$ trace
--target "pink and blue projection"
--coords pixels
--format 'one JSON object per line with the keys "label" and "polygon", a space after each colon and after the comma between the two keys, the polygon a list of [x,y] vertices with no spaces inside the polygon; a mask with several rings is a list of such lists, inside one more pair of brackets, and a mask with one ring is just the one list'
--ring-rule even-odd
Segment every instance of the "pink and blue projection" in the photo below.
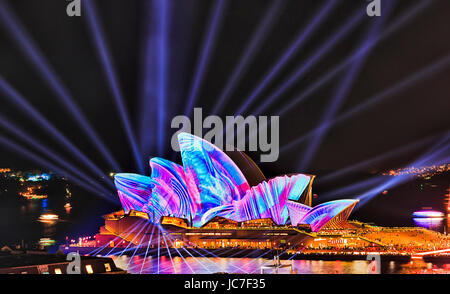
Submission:
{"label": "pink and blue projection", "polygon": [[234,162],[223,152],[215,146],[207,141],[193,135],[181,132],[178,136],[183,166],[161,158],[154,158],[150,159],[151,177],[133,174],[115,174],[115,184],[118,190],[118,196],[126,214],[131,210],[146,212],[149,216],[150,220],[158,223],[162,216],[173,216],[193,219],[193,225],[197,227],[201,226],[217,215],[240,222],[253,219],[270,218],[278,225],[284,225],[290,220],[292,224],[305,223],[311,224],[313,230],[319,230],[324,224],[349,206],[353,204],[355,200],[334,201],[312,208],[299,202],[300,197],[311,181],[311,177],[303,174],[276,177],[252,187],[248,183],[244,175]]}

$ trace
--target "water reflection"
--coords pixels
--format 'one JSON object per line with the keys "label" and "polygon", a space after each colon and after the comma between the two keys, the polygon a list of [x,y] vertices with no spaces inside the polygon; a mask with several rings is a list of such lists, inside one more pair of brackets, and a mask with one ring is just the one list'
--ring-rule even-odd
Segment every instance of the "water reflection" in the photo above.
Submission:
{"label": "water reflection", "polygon": [[431,230],[438,231],[438,232],[442,230],[444,219],[443,217],[430,217],[428,218],[413,218],[413,220],[416,226],[425,228]]}
{"label": "water reflection", "polygon": [[70,203],[66,203],[64,206],[66,213],[66,214],[70,214],[72,207]]}
{"label": "water reflection", "polygon": [[49,212],[44,212],[46,213],[42,213],[38,219],[38,221],[43,223],[51,225],[56,223],[59,219],[59,216],[56,214]]}
{"label": "water reflection", "polygon": [[[154,257],[148,257],[144,260],[142,256],[135,256],[131,258],[124,255],[120,257],[113,257],[117,266],[126,269],[131,273],[156,274],[154,273],[169,274],[177,273],[180,274],[191,274],[189,273],[203,274],[224,272],[229,273],[251,273],[256,274],[261,272],[261,266],[273,264],[272,260],[265,259],[239,258],[201,258],[187,257],[188,258],[175,257],[171,258],[162,256],[158,259]],[[332,273],[341,274],[360,274],[367,273],[368,265],[368,261],[323,261],[296,260],[292,261],[282,261],[283,265],[292,263],[292,271],[301,274],[328,274]],[[291,273],[291,268],[283,268],[279,270],[279,274],[287,274]],[[265,273],[271,273],[266,270]]]}
{"label": "water reflection", "polygon": [[[127,256],[123,255],[119,257],[112,256],[117,266],[134,274],[188,274],[235,273],[259,274],[261,271],[261,266],[273,264],[272,260],[265,259],[261,258],[257,259],[247,258],[214,258],[192,257],[182,258],[177,256],[172,258],[161,256],[158,263],[158,258],[150,257],[136,256],[131,258]],[[288,264],[292,263],[292,272],[290,268],[281,268],[278,273],[285,274],[295,273],[302,274],[368,274],[369,262],[364,260],[346,261],[296,260],[289,261],[285,260],[282,264]],[[430,264],[400,264],[397,262],[392,261],[383,263],[380,270],[384,274],[407,274],[428,273],[432,271],[435,273],[450,273],[450,265],[446,265],[438,266]],[[265,270],[265,274],[272,272]]]}

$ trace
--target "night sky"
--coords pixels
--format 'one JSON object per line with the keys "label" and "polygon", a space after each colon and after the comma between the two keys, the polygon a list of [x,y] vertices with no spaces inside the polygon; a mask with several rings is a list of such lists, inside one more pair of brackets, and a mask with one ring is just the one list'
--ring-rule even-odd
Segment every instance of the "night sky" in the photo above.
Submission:
{"label": "night sky", "polygon": [[[99,0],[94,2],[123,98],[146,170],[149,158],[155,156],[171,158],[170,137],[176,130],[170,129],[170,120],[176,115],[183,114],[202,51],[202,43],[208,30],[208,19],[215,2],[203,0],[169,0],[168,17],[166,117],[164,151],[161,155],[157,149],[157,90],[144,95],[143,73],[148,71],[146,57],[155,53],[145,45],[155,20],[148,1]],[[330,128],[306,170],[298,170],[298,163],[310,140],[305,141],[282,153],[277,162],[262,164],[262,170],[269,176],[298,172],[322,175],[340,169],[430,136],[438,137],[450,129],[450,63],[438,71],[403,88],[373,106]],[[61,0],[15,0],[5,1],[46,59],[56,75],[122,168],[121,172],[138,172],[132,153],[95,45],[91,36],[83,5],[82,17],[68,17],[65,13],[68,2]],[[338,112],[337,116],[390,88],[409,76],[450,55],[449,0],[425,1],[429,4],[407,23],[381,41],[370,51]],[[60,101],[1,21],[0,23],[0,75],[106,173],[113,171]],[[246,46],[273,2],[259,0],[227,1],[222,11],[223,21],[216,34],[209,61],[204,70],[195,105],[203,108],[204,116],[209,114],[238,63]],[[254,56],[220,111],[219,116],[233,115],[284,52],[327,2],[314,0],[283,2],[261,45],[252,52]],[[358,0],[340,1],[252,104],[243,115],[251,115],[266,98],[314,55],[357,10],[364,11],[368,1]],[[273,115],[350,55],[365,37],[370,26],[376,19],[365,16],[355,27],[312,66],[261,115]],[[280,142],[281,148],[316,127],[331,98],[341,85],[347,71],[344,70],[280,117]],[[94,175],[23,111],[6,99],[4,92],[0,92],[0,114],[66,158],[88,174]],[[425,145],[364,168],[358,172],[371,173],[407,165],[436,141],[432,140]],[[32,168],[41,166],[0,145],[0,163],[1,167]],[[380,29],[380,35],[402,15],[421,1],[398,0]],[[0,128],[0,134],[33,150],[10,132]],[[251,158],[258,159],[260,154],[250,153]]]}

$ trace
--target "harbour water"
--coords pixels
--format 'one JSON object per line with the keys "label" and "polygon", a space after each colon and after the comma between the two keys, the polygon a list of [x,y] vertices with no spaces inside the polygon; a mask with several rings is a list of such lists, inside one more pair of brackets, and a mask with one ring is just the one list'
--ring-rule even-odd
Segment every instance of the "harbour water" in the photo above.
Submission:
{"label": "harbour water", "polygon": [[[58,244],[64,244],[67,238],[74,239],[95,234],[102,223],[102,215],[118,209],[119,207],[99,198],[89,194],[77,187],[69,184],[66,180],[59,178],[35,183],[31,182],[22,182],[15,179],[0,177],[0,246],[10,246],[23,245],[28,248],[36,247],[43,241],[50,241],[55,246],[45,247],[51,251],[55,251]],[[43,186],[39,192],[47,197],[43,199],[28,199],[22,196],[21,191],[27,191],[27,187]],[[55,217],[44,221],[46,215]]]}
{"label": "harbour water", "polygon": [[[273,264],[273,260],[260,258],[256,259],[248,258],[205,258],[201,257],[197,258],[191,257],[184,258],[178,257],[171,258],[162,256],[160,258],[150,257],[135,256],[131,258],[128,256],[123,255],[119,257],[112,257],[119,268],[126,269],[129,273],[138,274],[193,274],[230,273],[253,274],[261,273],[261,267]],[[360,260],[350,261],[296,260],[289,261],[281,261],[282,264],[292,265],[292,267],[287,267],[279,269],[279,274],[365,274],[369,273],[369,261]],[[381,274],[427,274],[431,273],[450,274],[450,264],[443,264],[439,265],[435,264],[420,262],[415,262],[404,264],[392,261],[381,264]],[[264,273],[274,273],[274,270],[265,270]]]}

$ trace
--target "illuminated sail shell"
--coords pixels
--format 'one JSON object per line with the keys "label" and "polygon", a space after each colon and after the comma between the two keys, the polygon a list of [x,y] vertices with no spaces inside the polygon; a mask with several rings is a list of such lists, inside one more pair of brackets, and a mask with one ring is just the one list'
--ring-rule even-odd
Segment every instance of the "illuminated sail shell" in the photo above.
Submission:
{"label": "illuminated sail shell", "polygon": [[141,211],[143,207],[147,205],[150,198],[151,200],[152,188],[153,185],[151,177],[142,176],[142,175],[126,173],[114,175],[115,183],[118,193],[119,199],[123,208],[125,213],[129,213],[130,209]]}
{"label": "illuminated sail shell", "polygon": [[191,215],[195,215],[200,208],[201,204],[198,191],[195,185],[184,173],[183,167],[167,160],[159,158],[153,158],[150,162],[152,173],[151,177],[154,185],[152,191],[152,196],[149,201],[149,205],[155,208],[158,219],[162,216],[172,215],[174,216],[186,218]]}
{"label": "illuminated sail shell", "polygon": [[[305,224],[310,224],[312,232],[316,232],[320,230],[332,221],[337,220],[347,219],[356,204],[359,200],[336,200],[321,204],[316,206],[303,217],[299,222]],[[340,216],[345,216],[340,219],[334,219]]]}
{"label": "illuminated sail shell", "polygon": [[298,202],[291,201],[287,201],[286,205],[288,209],[291,222],[292,226],[296,226],[301,223],[301,221],[305,216],[309,212],[312,210],[312,207],[306,205]]}
{"label": "illuminated sail shell", "polygon": [[247,191],[243,198],[237,201],[231,203],[234,209],[227,213],[218,213],[217,215],[225,217],[239,222],[256,219],[267,218],[271,218],[276,224],[281,225],[285,224],[289,216],[286,204],[290,196],[297,198],[301,195],[305,187],[304,181],[310,180],[302,175],[277,177],[261,183]]}
{"label": "illuminated sail shell", "polygon": [[227,155],[214,145],[205,140],[187,133],[180,133],[178,136],[182,160],[185,174],[195,182],[201,199],[201,212],[204,213],[212,208],[226,204],[239,199],[250,189],[248,182],[240,170],[232,160]]}

